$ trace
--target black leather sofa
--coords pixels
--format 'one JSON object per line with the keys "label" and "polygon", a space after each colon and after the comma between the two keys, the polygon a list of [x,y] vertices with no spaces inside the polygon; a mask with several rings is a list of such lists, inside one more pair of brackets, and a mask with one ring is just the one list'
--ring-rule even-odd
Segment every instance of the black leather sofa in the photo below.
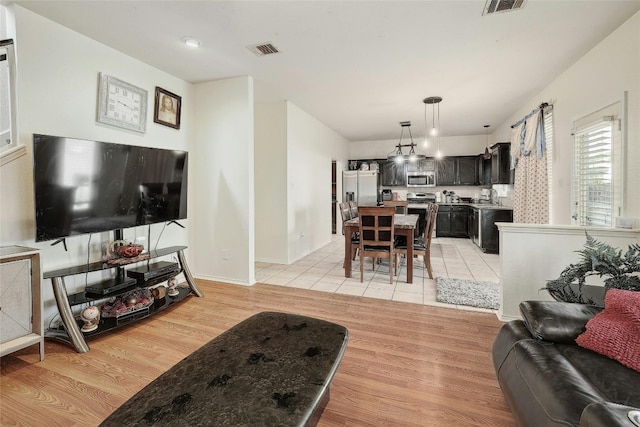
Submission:
{"label": "black leather sofa", "polygon": [[546,426],[612,427],[619,426],[637,427],[632,420],[638,414],[629,411],[640,411],[640,373],[623,365],[617,361],[579,346],[574,341],[584,331],[587,321],[603,309],[594,306],[553,301],[525,301],[520,304],[521,320],[514,320],[503,325],[497,336],[493,346],[493,361],[500,387],[516,421],[521,426],[541,427]]}

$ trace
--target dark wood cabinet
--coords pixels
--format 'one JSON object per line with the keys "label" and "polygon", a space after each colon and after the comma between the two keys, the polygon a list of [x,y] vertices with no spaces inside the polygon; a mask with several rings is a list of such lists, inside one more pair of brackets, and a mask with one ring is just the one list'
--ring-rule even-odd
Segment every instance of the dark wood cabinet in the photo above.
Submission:
{"label": "dark wood cabinet", "polygon": [[491,159],[484,159],[483,154],[476,156],[477,181],[477,185],[491,185]]}
{"label": "dark wood cabinet", "polygon": [[510,143],[506,142],[498,143],[491,146],[492,155],[491,164],[491,184],[513,184],[514,180],[514,174],[510,167]]}
{"label": "dark wood cabinet", "polygon": [[332,161],[332,172],[331,195],[332,199],[331,204],[331,208],[332,234],[336,234],[337,214],[337,174],[336,161]]}
{"label": "dark wood cabinet", "polygon": [[457,157],[446,157],[437,161],[436,178],[436,183],[438,186],[453,185],[476,185],[477,181],[477,169],[476,156],[459,156]]}
{"label": "dark wood cabinet", "polygon": [[456,185],[456,166],[457,162],[455,157],[445,157],[437,161],[436,174],[436,185],[440,186],[451,185]]}
{"label": "dark wood cabinet", "polygon": [[499,231],[496,222],[513,222],[513,210],[508,209],[482,209],[480,217],[479,229],[480,237],[478,244],[483,252],[499,254]]}
{"label": "dark wood cabinet", "polygon": [[458,181],[458,185],[476,185],[477,179],[477,168],[476,160],[475,156],[464,156],[460,157],[457,157],[458,165]]}
{"label": "dark wood cabinet", "polygon": [[407,168],[407,172],[424,172],[435,171],[435,158],[425,158],[413,162],[409,161],[406,162]]}
{"label": "dark wood cabinet", "polygon": [[479,229],[478,225],[480,217],[479,210],[478,208],[470,207],[468,213],[468,236],[474,243],[478,243],[479,233]]}
{"label": "dark wood cabinet", "polygon": [[468,237],[468,216],[469,206],[440,205],[439,208],[436,221],[436,237]]}
{"label": "dark wood cabinet", "polygon": [[405,162],[399,163],[393,160],[386,160],[382,162],[380,174],[380,185],[385,186],[406,186],[407,183],[406,178],[406,168],[407,166]]}

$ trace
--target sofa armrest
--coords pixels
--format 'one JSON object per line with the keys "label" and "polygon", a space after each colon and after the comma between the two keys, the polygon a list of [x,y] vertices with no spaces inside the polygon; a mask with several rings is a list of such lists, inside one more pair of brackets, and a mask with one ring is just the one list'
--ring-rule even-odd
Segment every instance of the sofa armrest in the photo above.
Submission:
{"label": "sofa armrest", "polygon": [[574,343],[577,336],[584,332],[587,321],[603,309],[595,306],[581,304],[552,301],[522,301],[519,306],[521,314],[527,328],[533,337],[539,340],[543,340],[556,343]]}
{"label": "sofa armrest", "polygon": [[[582,413],[580,421],[580,427],[615,427],[619,426],[630,427],[636,427],[640,425],[632,421],[629,415],[629,411],[640,411],[640,408],[636,408],[628,406],[607,402],[601,403],[593,403],[586,406]],[[634,418],[637,420],[640,418]]]}

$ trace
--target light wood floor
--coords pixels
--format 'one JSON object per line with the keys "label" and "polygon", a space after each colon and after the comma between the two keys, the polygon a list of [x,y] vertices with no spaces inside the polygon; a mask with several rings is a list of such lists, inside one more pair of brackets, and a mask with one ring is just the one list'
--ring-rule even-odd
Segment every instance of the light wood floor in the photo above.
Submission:
{"label": "light wood floor", "polygon": [[294,312],[326,319],[346,326],[350,333],[348,348],[332,384],[331,399],[322,416],[319,426],[513,426],[514,422],[497,383],[491,361],[490,351],[493,340],[501,324],[493,314],[466,311],[262,284],[249,287],[210,282],[198,281],[206,298],[192,297],[160,314],[89,341],[91,349],[88,354],[78,354],[68,345],[46,340],[46,361],[38,362],[37,345],[2,357],[0,383],[0,426],[96,426],[111,412],[143,387],[194,350],[250,315],[267,310]]}

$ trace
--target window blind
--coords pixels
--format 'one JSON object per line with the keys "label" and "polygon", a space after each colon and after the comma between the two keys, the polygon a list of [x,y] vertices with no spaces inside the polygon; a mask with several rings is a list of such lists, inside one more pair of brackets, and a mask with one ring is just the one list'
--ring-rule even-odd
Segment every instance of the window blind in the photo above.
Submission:
{"label": "window blind", "polygon": [[575,160],[574,187],[578,221],[580,225],[597,226],[612,226],[613,191],[612,160],[612,121],[602,121],[581,129],[575,136]]}
{"label": "window blind", "polygon": [[621,112],[621,102],[616,102],[574,122],[574,163],[573,186],[573,204],[574,208],[573,219],[577,225],[586,226],[601,226],[610,227],[614,225],[614,217],[621,214],[623,203],[622,185],[623,181],[623,163],[622,158],[623,148],[620,116]]}

